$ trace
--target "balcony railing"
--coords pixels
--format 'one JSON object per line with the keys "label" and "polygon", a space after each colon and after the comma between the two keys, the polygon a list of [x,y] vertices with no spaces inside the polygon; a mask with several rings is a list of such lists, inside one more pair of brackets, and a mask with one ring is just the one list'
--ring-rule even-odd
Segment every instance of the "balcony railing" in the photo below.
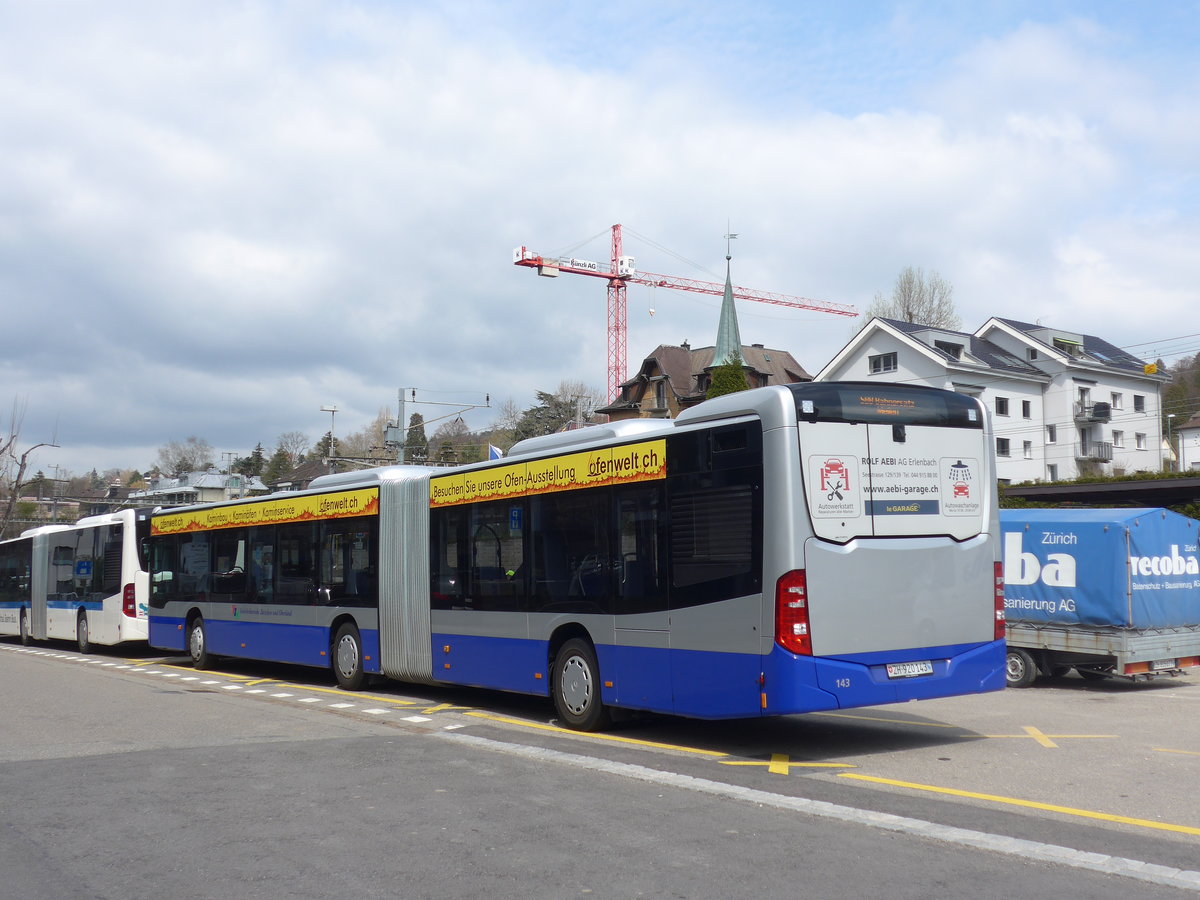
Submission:
{"label": "balcony railing", "polygon": [[1075,446],[1075,459],[1080,460],[1106,462],[1111,461],[1113,457],[1113,446],[1112,442],[1096,441],[1077,442]]}
{"label": "balcony railing", "polygon": [[1104,402],[1088,404],[1076,402],[1074,406],[1074,418],[1076,422],[1085,423],[1108,423],[1111,419],[1111,404]]}

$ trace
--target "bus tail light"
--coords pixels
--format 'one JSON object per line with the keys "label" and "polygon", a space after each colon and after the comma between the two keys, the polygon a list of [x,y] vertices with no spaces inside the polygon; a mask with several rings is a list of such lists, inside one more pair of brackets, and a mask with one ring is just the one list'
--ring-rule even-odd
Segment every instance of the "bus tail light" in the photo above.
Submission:
{"label": "bus tail light", "polygon": [[133,583],[126,583],[123,589],[123,596],[122,611],[125,616],[132,618],[136,618],[137,612],[135,587]]}
{"label": "bus tail light", "polygon": [[804,570],[794,570],[783,575],[777,582],[776,595],[776,642],[786,650],[799,655],[812,655],[812,646],[809,625],[809,611],[807,603],[806,574]]}
{"label": "bus tail light", "polygon": [[995,617],[994,640],[1003,640],[1006,636],[1006,617],[1004,595],[1003,562],[996,561],[994,565],[994,595]]}

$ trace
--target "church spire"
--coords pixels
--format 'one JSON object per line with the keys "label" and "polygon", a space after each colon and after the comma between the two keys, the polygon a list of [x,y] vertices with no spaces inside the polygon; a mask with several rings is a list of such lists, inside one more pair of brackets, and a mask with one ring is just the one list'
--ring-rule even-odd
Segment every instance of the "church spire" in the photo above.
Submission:
{"label": "church spire", "polygon": [[738,362],[742,361],[741,340],[732,290],[731,277],[731,240],[739,236],[734,233],[727,233],[725,237],[727,241],[727,273],[712,365],[721,365],[732,359]]}

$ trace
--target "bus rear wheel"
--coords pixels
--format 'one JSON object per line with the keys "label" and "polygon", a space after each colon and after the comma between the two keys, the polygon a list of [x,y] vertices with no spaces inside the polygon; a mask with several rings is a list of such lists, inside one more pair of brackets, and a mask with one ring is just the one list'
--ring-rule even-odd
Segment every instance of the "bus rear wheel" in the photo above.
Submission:
{"label": "bus rear wheel", "polygon": [[23,608],[20,612],[20,640],[22,645],[27,646],[32,645],[32,638],[29,625],[28,612]]}
{"label": "bus rear wheel", "polygon": [[89,626],[86,611],[80,610],[77,617],[77,644],[80,653],[85,654],[89,653],[91,648],[90,641]]}
{"label": "bus rear wheel", "polygon": [[594,649],[588,641],[576,638],[567,641],[559,650],[554,661],[552,683],[553,702],[561,720],[574,730],[593,731],[604,728],[611,721],[609,711],[601,702],[599,668]]}
{"label": "bus rear wheel", "polygon": [[206,632],[203,616],[196,616],[188,626],[188,650],[194,669],[206,669],[210,662],[210,657],[207,649]]}
{"label": "bus rear wheel", "polygon": [[360,633],[353,623],[344,623],[337,631],[333,646],[333,668],[339,686],[345,690],[360,691],[365,682]]}

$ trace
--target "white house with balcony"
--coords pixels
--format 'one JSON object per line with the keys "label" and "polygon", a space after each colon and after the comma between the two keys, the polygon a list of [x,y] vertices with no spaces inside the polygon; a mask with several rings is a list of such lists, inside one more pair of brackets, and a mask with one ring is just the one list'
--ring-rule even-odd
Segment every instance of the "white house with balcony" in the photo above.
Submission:
{"label": "white house with balcony", "polygon": [[1175,431],[1175,443],[1178,449],[1178,471],[1195,471],[1200,470],[1200,412],[1197,412]]}
{"label": "white house with balcony", "polygon": [[991,412],[996,441],[998,477],[1007,482],[1070,480],[1082,474],[1118,474],[1158,470],[1163,466],[1162,436],[1159,424],[1160,390],[1167,376],[1151,373],[1145,363],[1098,337],[999,318],[991,318],[973,334],[874,317],[815,377],[816,381],[876,380],[927,384],[980,398]]}

